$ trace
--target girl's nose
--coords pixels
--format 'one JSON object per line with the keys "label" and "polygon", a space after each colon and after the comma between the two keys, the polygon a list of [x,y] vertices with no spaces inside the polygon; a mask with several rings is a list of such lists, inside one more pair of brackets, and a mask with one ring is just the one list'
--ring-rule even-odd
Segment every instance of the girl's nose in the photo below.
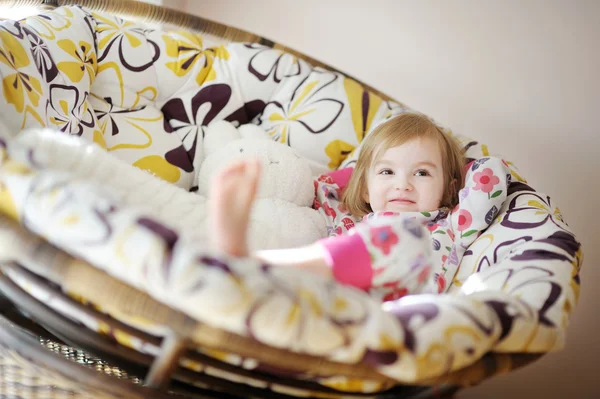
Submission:
{"label": "girl's nose", "polygon": [[409,179],[403,178],[397,178],[394,184],[396,190],[405,191],[412,191],[413,187]]}

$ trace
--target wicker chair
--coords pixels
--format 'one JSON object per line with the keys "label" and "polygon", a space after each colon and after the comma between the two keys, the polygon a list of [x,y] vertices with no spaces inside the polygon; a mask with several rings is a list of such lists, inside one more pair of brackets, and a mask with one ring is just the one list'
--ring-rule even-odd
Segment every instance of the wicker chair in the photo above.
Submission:
{"label": "wicker chair", "polygon": [[[100,398],[224,397],[290,397],[303,396],[336,397],[417,398],[449,397],[462,387],[476,384],[487,378],[508,372],[538,359],[544,353],[488,353],[467,367],[430,379],[423,379],[418,385],[401,384],[368,365],[339,362],[308,354],[298,353],[263,344],[253,339],[201,322],[187,314],[152,297],[142,290],[116,278],[44,239],[11,220],[10,213],[3,209],[0,224],[0,237],[6,239],[3,249],[7,254],[10,247],[20,248],[25,257],[0,256],[0,287],[2,311],[0,321],[0,393],[13,397],[57,398],[66,395]],[[292,54],[308,63],[349,77],[321,62],[265,38],[176,10],[133,1],[104,0],[0,1],[0,7],[29,7],[36,13],[67,5],[81,5],[87,9],[149,23],[185,29],[201,33],[205,39],[220,43],[238,42],[255,43]],[[314,377],[326,378],[339,375],[368,382],[381,388],[374,393],[343,392],[315,382]],[[395,100],[361,82],[364,91],[390,102]],[[246,367],[243,362],[259,358],[262,368]],[[574,262],[580,267],[581,253],[578,247]],[[117,165],[110,170],[118,175],[123,167]],[[170,190],[154,181],[157,190]],[[576,272],[572,280],[578,284]]]}

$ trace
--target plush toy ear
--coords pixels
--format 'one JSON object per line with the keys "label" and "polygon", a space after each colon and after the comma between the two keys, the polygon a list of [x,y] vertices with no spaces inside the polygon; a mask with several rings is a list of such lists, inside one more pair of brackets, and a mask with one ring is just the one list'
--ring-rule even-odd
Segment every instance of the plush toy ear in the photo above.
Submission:
{"label": "plush toy ear", "polygon": [[246,124],[239,127],[239,132],[243,139],[249,138],[256,139],[269,139],[269,137],[265,130],[258,126],[253,124]]}
{"label": "plush toy ear", "polygon": [[203,142],[204,150],[204,155],[206,156],[215,151],[223,147],[232,141],[241,138],[240,134],[233,124],[222,119],[221,121],[217,121],[210,124],[204,128],[204,134],[205,134]]}

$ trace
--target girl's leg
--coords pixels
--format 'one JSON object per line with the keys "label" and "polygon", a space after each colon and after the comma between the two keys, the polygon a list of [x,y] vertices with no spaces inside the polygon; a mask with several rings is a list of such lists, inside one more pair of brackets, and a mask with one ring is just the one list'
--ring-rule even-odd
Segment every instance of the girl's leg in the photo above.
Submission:
{"label": "girl's leg", "polygon": [[260,251],[259,253],[249,254],[247,243],[247,233],[249,222],[249,215],[258,185],[260,173],[260,163],[256,160],[245,160],[236,162],[225,168],[214,177],[211,183],[209,205],[210,240],[214,248],[233,256],[252,256],[274,265],[300,268],[310,272],[331,277],[331,272],[326,260],[326,255],[322,246],[318,244],[299,248]]}
{"label": "girl's leg", "polygon": [[251,207],[256,194],[260,175],[260,164],[258,160],[247,159],[236,161],[223,169],[214,176],[211,185],[209,203],[209,218],[210,238],[212,247],[233,256],[248,256],[247,235]]}

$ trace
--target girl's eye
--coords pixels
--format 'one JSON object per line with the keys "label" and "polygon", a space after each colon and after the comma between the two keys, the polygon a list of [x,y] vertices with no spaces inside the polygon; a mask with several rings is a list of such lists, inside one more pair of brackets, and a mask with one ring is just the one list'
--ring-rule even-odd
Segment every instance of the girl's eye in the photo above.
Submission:
{"label": "girl's eye", "polygon": [[415,176],[430,176],[429,172],[425,170],[420,170],[415,173]]}
{"label": "girl's eye", "polygon": [[393,173],[394,172],[390,169],[384,169],[379,172],[380,175],[392,175]]}

